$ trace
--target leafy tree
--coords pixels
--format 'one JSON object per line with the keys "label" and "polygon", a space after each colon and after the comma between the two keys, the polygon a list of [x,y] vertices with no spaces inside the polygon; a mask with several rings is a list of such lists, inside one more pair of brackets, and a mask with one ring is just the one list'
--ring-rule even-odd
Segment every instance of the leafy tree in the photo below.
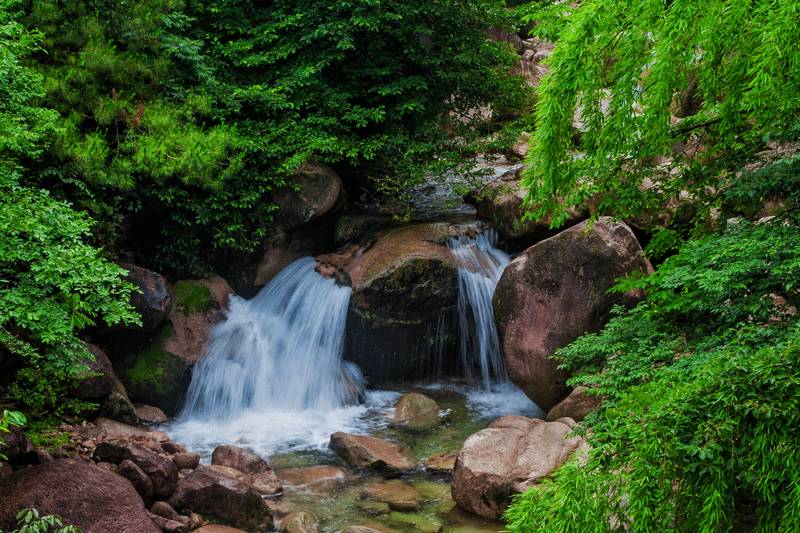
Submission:
{"label": "leafy tree", "polygon": [[38,411],[57,407],[63,410],[72,406],[63,396],[79,373],[86,370],[81,361],[92,357],[78,336],[80,330],[95,323],[99,317],[110,323],[137,320],[128,302],[133,287],[121,279],[124,270],[105,259],[100,251],[84,242],[90,233],[91,221],[65,203],[54,200],[46,191],[19,185],[23,162],[40,156],[48,136],[55,134],[55,113],[32,103],[43,94],[41,76],[21,62],[34,50],[40,34],[25,30],[16,18],[18,2],[0,3],[0,78],[6,81],[0,85],[0,122],[4,133],[0,142],[0,350],[22,360],[24,364],[8,395]]}
{"label": "leafy tree", "polygon": [[793,0],[725,1],[640,1],[598,0],[574,5],[550,1],[525,6],[529,20],[541,20],[535,31],[558,41],[549,63],[551,70],[539,86],[535,131],[524,184],[529,189],[528,204],[536,218],[552,211],[556,225],[565,219],[567,207],[591,202],[599,213],[612,213],[624,218],[659,208],[670,199],[689,198],[707,218],[720,192],[737,179],[733,171],[766,147],[765,140],[797,139],[800,96],[796,90],[800,83],[800,10]]}

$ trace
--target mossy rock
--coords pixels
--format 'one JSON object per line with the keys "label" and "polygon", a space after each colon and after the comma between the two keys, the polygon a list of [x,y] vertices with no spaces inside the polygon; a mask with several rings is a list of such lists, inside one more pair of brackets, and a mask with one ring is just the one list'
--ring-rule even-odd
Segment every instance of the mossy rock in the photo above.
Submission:
{"label": "mossy rock", "polygon": [[209,312],[217,308],[217,304],[211,291],[201,280],[184,280],[176,283],[174,287],[175,299],[177,309],[185,315],[195,312],[204,313]]}
{"label": "mossy rock", "polygon": [[413,513],[391,512],[388,517],[389,523],[396,526],[412,527],[416,531],[423,533],[440,533],[443,529],[443,525],[439,520],[421,513]]}

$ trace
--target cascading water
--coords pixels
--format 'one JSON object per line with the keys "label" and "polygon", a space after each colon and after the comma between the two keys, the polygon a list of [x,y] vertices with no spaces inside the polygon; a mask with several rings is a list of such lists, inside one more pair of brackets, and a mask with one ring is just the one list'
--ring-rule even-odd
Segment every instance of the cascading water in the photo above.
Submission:
{"label": "cascading water", "polygon": [[497,232],[493,229],[487,229],[474,236],[463,236],[449,240],[448,245],[459,263],[459,290],[458,313],[460,336],[460,353],[467,377],[471,379],[473,370],[478,369],[485,389],[489,389],[493,383],[503,383],[508,381],[505,369],[498,335],[494,322],[492,304],[492,297],[503,271],[510,261],[508,254],[496,248],[497,240]]}

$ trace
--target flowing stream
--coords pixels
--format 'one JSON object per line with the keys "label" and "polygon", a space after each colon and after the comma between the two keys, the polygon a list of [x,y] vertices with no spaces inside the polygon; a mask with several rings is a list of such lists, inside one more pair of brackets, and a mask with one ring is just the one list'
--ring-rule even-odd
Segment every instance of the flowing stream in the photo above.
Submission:
{"label": "flowing stream", "polygon": [[487,229],[475,236],[463,236],[449,240],[448,245],[459,263],[459,287],[458,316],[460,335],[460,353],[467,378],[472,379],[474,370],[477,369],[484,388],[488,390],[494,384],[508,382],[498,336],[493,317],[492,298],[503,271],[510,261],[509,255],[497,248],[497,232],[493,229]]}

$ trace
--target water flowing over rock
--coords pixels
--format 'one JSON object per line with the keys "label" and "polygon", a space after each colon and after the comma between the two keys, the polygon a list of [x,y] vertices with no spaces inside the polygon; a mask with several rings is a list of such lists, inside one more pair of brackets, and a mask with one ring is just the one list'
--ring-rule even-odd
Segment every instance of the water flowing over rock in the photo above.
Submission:
{"label": "water flowing over rock", "polygon": [[314,259],[304,258],[287,267],[252,300],[232,298],[228,317],[214,329],[207,355],[195,368],[182,417],[191,419],[224,420],[242,415],[248,411],[334,409],[356,400],[348,394],[341,356],[344,328],[350,289],[316,273]]}
{"label": "water flowing over rock", "polygon": [[11,532],[16,526],[15,514],[23,508],[35,508],[43,515],[54,514],[62,517],[65,523],[78,526],[86,533],[107,533],[112,531],[122,533],[161,533],[161,529],[156,526],[148,515],[141,498],[132,485],[124,478],[103,468],[76,459],[60,459],[43,464],[19,470],[0,483],[0,528]]}
{"label": "water flowing over rock", "polygon": [[481,232],[476,236],[463,236],[449,239],[448,244],[458,262],[459,289],[458,312],[460,339],[460,351],[465,377],[472,378],[473,371],[478,370],[483,386],[488,389],[493,381],[506,381],[507,377],[492,309],[492,297],[503,271],[510,261],[509,255],[496,248],[497,240],[497,231],[490,229]]}
{"label": "water flowing over rock", "polygon": [[523,492],[550,474],[584,443],[582,437],[568,436],[575,422],[568,418],[552,422],[518,416],[501,417],[487,428],[474,434],[467,439],[456,461],[452,477],[452,495],[457,504],[466,510],[488,518],[498,518],[510,502],[513,495]]}
{"label": "water flowing over rock", "polygon": [[617,279],[635,271],[648,271],[652,268],[644,257],[640,246],[629,227],[602,216],[589,230],[586,222],[577,225],[531,247],[514,259],[503,273],[493,298],[494,314],[510,378],[542,409],[548,410],[569,394],[566,373],[558,369],[550,357],[555,350],[568,344],[581,335],[602,328],[613,305],[633,302],[636,295],[609,294],[608,289],[614,285]]}

